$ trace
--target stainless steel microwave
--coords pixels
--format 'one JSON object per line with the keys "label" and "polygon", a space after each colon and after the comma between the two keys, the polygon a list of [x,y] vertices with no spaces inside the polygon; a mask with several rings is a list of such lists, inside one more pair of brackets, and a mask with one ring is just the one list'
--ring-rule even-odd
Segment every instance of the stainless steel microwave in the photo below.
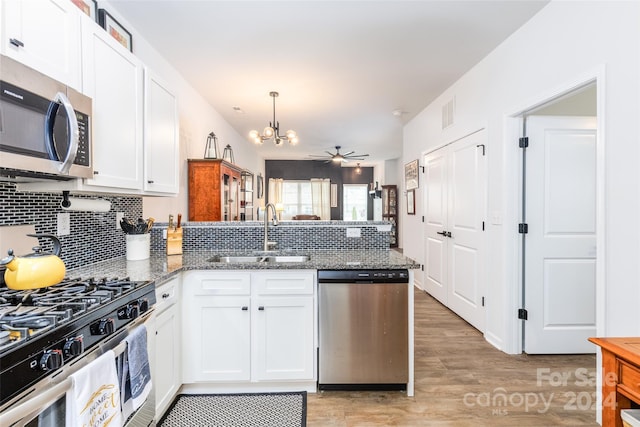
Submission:
{"label": "stainless steel microwave", "polygon": [[89,178],[93,177],[91,135],[92,99],[71,88],[8,57],[0,55],[0,175],[5,176],[41,176],[46,178],[65,179],[80,177]]}

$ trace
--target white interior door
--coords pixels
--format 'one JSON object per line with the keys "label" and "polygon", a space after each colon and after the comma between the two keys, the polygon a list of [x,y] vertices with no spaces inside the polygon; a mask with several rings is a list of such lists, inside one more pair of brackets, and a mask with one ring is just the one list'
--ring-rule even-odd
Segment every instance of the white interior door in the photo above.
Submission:
{"label": "white interior door", "polygon": [[425,171],[424,209],[425,215],[425,269],[423,282],[426,291],[482,332],[485,324],[485,312],[483,302],[485,279],[484,240],[483,232],[484,225],[486,190],[485,166],[486,132],[483,130],[470,135],[447,146],[426,155],[424,159]]}
{"label": "white interior door", "polygon": [[447,175],[448,169],[447,165],[448,155],[447,146],[434,152],[428,154],[424,157],[425,177],[424,203],[425,221],[424,231],[425,235],[424,288],[424,290],[447,306],[447,297],[448,293],[446,285],[447,276],[446,263],[446,238],[443,233],[446,229],[448,208],[446,199],[448,179]]}
{"label": "white interior door", "polygon": [[449,275],[448,298],[448,306],[455,312],[482,332],[485,324],[485,311],[483,305],[483,299],[485,279],[484,238],[483,234],[484,228],[486,189],[485,157],[486,143],[486,131],[481,131],[468,136],[453,144],[449,148],[448,223],[447,227]]}
{"label": "white interior door", "polygon": [[528,318],[525,322],[524,335],[524,352],[536,354],[594,353],[593,345],[586,338],[595,335],[596,219],[596,117],[557,117],[533,116],[526,119],[529,144],[526,153],[525,192],[527,233],[525,237],[525,274],[524,295]]}

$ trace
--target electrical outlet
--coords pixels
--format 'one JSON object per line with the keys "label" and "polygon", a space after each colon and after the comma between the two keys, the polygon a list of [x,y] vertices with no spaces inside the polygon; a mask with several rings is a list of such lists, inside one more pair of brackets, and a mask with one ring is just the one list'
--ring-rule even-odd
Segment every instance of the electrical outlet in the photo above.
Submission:
{"label": "electrical outlet", "polygon": [[121,229],[120,223],[124,216],[124,212],[116,212],[116,216],[115,227],[117,229]]}
{"label": "electrical outlet", "polygon": [[162,232],[163,239],[166,240],[167,238],[167,229],[163,229]]}
{"label": "electrical outlet", "polygon": [[62,213],[57,213],[57,235],[60,236],[70,235],[70,213],[66,212]]}
{"label": "electrical outlet", "polygon": [[347,228],[346,231],[346,237],[358,238],[361,237],[361,229],[359,228]]}

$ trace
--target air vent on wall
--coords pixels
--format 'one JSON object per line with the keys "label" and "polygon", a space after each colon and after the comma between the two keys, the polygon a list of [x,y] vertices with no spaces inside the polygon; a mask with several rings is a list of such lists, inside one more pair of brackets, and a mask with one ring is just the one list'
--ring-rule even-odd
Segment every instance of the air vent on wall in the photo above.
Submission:
{"label": "air vent on wall", "polygon": [[442,107],[442,129],[446,129],[454,124],[455,104],[455,96],[449,102],[445,103]]}

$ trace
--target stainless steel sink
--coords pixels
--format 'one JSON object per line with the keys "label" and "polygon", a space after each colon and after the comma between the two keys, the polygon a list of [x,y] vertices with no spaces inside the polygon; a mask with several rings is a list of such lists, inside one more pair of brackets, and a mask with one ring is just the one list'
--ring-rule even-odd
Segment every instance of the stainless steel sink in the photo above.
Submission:
{"label": "stainless steel sink", "polygon": [[302,262],[306,262],[310,260],[310,257],[306,255],[277,255],[275,256],[269,256],[268,258],[268,262],[293,262],[297,263]]}
{"label": "stainless steel sink", "polygon": [[299,263],[309,261],[310,257],[307,255],[234,255],[232,256],[214,256],[207,261],[211,262],[234,263],[262,263],[269,262],[284,263],[288,262]]}

